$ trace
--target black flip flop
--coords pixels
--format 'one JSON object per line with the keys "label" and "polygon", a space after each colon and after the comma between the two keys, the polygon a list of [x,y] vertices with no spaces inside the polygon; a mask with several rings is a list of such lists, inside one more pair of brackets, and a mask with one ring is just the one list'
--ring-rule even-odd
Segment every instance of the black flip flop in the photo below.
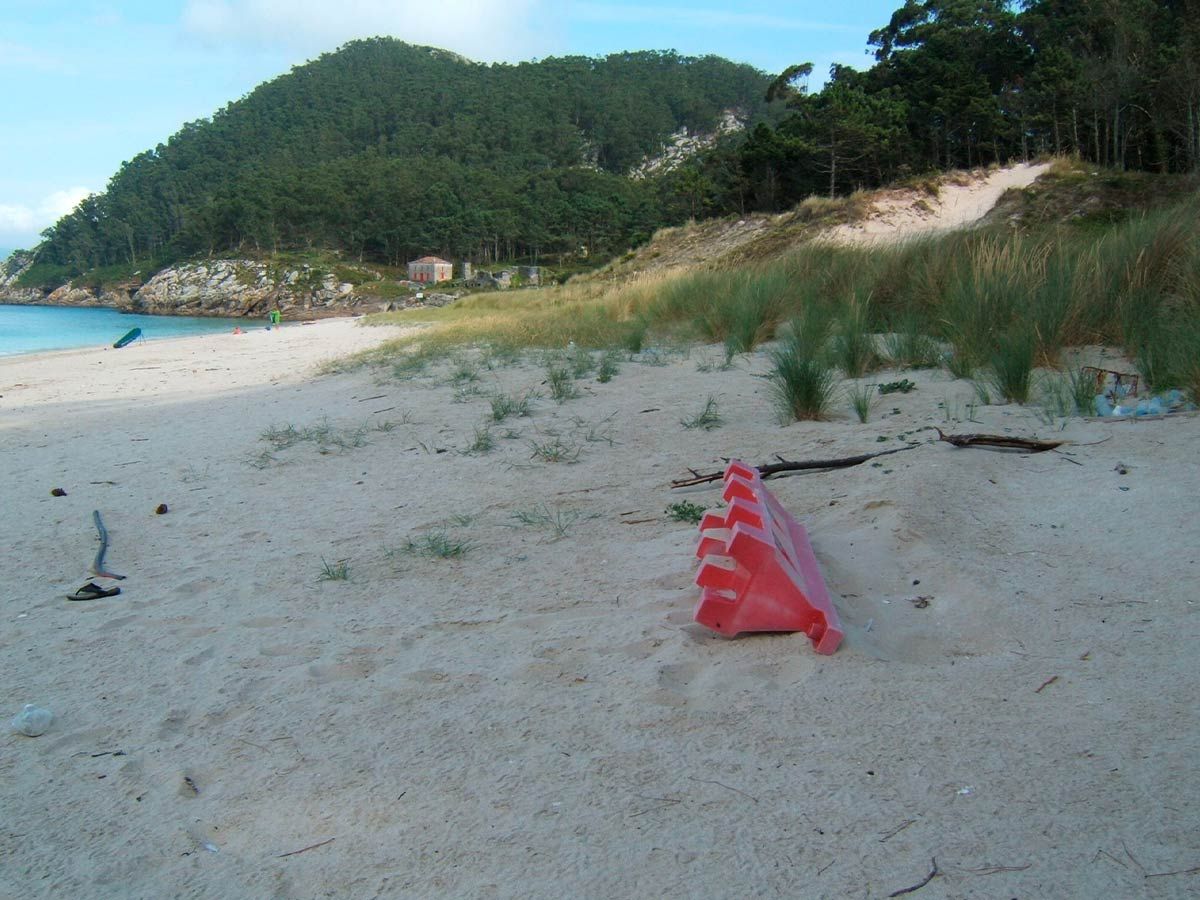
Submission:
{"label": "black flip flop", "polygon": [[110,589],[106,589],[99,586],[91,581],[80,588],[73,594],[66,595],[66,598],[71,601],[85,601],[118,595],[122,592],[120,587],[114,587]]}

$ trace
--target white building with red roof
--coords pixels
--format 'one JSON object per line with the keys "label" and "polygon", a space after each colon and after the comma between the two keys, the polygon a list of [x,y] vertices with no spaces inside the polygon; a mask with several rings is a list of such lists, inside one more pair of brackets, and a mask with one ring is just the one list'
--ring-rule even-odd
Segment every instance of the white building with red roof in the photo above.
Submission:
{"label": "white building with red roof", "polygon": [[451,262],[432,256],[426,256],[407,263],[409,280],[424,283],[437,283],[443,281],[451,280],[453,276],[453,266]]}

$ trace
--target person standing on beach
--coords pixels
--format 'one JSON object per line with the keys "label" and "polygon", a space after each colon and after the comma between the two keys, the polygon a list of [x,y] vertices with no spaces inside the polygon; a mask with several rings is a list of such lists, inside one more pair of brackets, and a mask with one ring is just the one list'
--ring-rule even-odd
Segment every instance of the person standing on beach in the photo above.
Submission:
{"label": "person standing on beach", "polygon": [[270,311],[269,315],[269,319],[273,327],[279,327],[281,324],[282,315],[280,309],[277,307]]}

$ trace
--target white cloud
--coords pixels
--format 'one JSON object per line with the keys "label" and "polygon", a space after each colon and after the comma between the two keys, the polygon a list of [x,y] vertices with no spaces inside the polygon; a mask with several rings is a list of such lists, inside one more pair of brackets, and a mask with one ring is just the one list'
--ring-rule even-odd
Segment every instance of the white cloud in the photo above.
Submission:
{"label": "white cloud", "polygon": [[72,187],[56,191],[32,204],[0,204],[0,238],[5,244],[12,243],[31,245],[37,242],[37,235],[76,207],[78,203],[95,191],[82,187]]}
{"label": "white cloud", "polygon": [[94,192],[88,188],[75,186],[66,189],[53,192],[41,202],[38,208],[39,217],[44,217],[54,221],[72,211],[81,201]]}
{"label": "white cloud", "polygon": [[351,39],[387,35],[410,43],[437,46],[483,61],[529,58],[547,50],[545,0],[508,0],[504,2],[472,0],[443,0],[435,5],[415,0],[188,0],[183,11],[183,27],[188,33],[215,42],[285,46],[308,51],[329,51]]}

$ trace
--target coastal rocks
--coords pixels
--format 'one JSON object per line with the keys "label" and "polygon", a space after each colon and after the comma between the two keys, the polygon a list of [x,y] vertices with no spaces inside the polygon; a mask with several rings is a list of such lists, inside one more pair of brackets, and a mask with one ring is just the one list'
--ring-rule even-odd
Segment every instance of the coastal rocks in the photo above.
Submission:
{"label": "coastal rocks", "polygon": [[452,294],[424,292],[419,294],[411,295],[406,298],[388,302],[379,306],[379,311],[384,312],[400,311],[408,309],[437,308],[446,306],[457,300],[461,295],[457,293]]}
{"label": "coastal rocks", "polygon": [[[305,265],[289,267],[277,263],[244,259],[211,260],[182,264],[159,271],[143,284],[135,282],[106,285],[102,288],[70,282],[47,293],[39,289],[17,288],[16,281],[32,262],[32,255],[17,253],[0,266],[0,303],[31,304],[77,307],[104,307],[145,314],[220,317],[263,317],[278,307],[287,318],[307,318],[377,310],[381,305],[379,296],[368,287],[381,280],[381,276],[367,267],[348,265],[338,269],[363,282],[363,290],[337,277],[333,272]],[[396,302],[397,309],[412,305],[441,306],[456,298],[452,295],[428,295],[422,303],[411,295]]]}
{"label": "coastal rocks", "polygon": [[355,295],[353,285],[338,281],[335,276],[306,267],[287,269],[252,260],[215,260],[168,268],[158,273],[132,295],[131,311],[155,314],[236,317],[262,317],[277,306],[285,315],[306,315],[352,311],[373,302]]}
{"label": "coastal rocks", "polygon": [[29,304],[45,302],[43,292],[35,288],[22,288],[17,285],[17,280],[33,263],[33,254],[17,251],[5,260],[0,260],[0,303]]}
{"label": "coastal rocks", "polygon": [[38,300],[39,303],[55,306],[91,307],[105,306],[100,297],[91,288],[77,287],[66,283]]}

